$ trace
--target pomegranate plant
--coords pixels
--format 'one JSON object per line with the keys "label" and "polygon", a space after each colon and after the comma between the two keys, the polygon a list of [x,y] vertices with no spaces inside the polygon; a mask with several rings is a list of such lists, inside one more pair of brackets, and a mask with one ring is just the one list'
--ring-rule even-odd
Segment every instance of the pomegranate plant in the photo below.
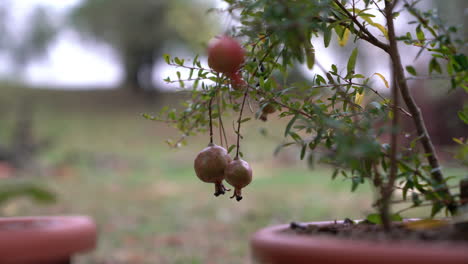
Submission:
{"label": "pomegranate plant", "polygon": [[[178,83],[184,88],[190,80],[192,98],[184,104],[184,111],[165,108],[158,117],[145,116],[150,119],[168,121],[175,124],[183,134],[180,140],[168,143],[174,146],[185,144],[185,137],[210,130],[210,142],[213,143],[213,126],[219,128],[219,145],[226,148],[228,153],[235,151],[234,159],[227,164],[223,150],[218,149],[214,158],[202,151],[199,155],[215,166],[209,169],[195,163],[197,176],[204,181],[217,184],[216,194],[223,192],[225,187],[220,187],[223,179],[234,187],[234,196],[238,201],[242,198],[241,189],[251,182],[253,172],[240,151],[242,135],[241,124],[255,121],[254,117],[265,121],[269,115],[289,120],[283,129],[286,141],[277,148],[296,147],[300,157],[311,163],[317,161],[334,166],[333,178],[342,177],[350,182],[352,191],[367,182],[376,190],[377,198],[374,203],[377,213],[369,217],[369,221],[381,220],[386,228],[392,220],[401,219],[401,213],[408,209],[429,205],[431,217],[444,210],[453,215],[459,211],[463,202],[453,191],[441,166],[420,111],[409,88],[408,75],[424,78],[448,79],[451,90],[462,88],[468,92],[468,60],[461,50],[467,42],[461,39],[456,27],[447,27],[434,11],[421,11],[415,1],[378,0],[374,1],[334,0],[321,1],[299,0],[294,1],[248,0],[229,0],[229,13],[240,15],[239,23],[227,33],[212,40],[208,47],[208,66],[204,66],[198,56],[191,61],[165,55],[168,65],[188,70],[186,78],[178,71],[176,80],[164,79],[169,83]],[[381,53],[379,59],[390,65],[392,78],[381,73],[364,74],[357,68],[360,49],[363,43],[373,46]],[[314,44],[329,48],[332,39],[342,46],[351,46],[347,62],[342,68],[335,63],[318,71]],[[423,75],[411,65],[403,65],[399,50],[402,45],[421,48],[420,53],[427,56],[427,74]],[[234,131],[237,137],[235,143],[228,142],[223,117],[234,112],[237,116]],[[410,32],[398,32],[394,22],[402,17],[412,17]],[[291,80],[291,75],[299,64],[308,69],[307,78]],[[413,120],[415,131],[403,131],[400,125],[401,115]],[[407,147],[399,143],[399,134],[413,134],[412,143]],[[468,123],[468,106],[457,114],[462,122]],[[456,139],[467,154],[468,144],[465,134]],[[390,206],[395,203],[407,204],[406,208],[393,213]],[[253,110],[256,114],[245,117],[245,108]],[[380,84],[390,93],[384,93],[375,88]],[[400,199],[393,199],[395,189],[399,189]],[[458,155],[464,160],[468,155]],[[381,138],[390,138],[389,143]],[[385,124],[378,127],[376,123]]]}

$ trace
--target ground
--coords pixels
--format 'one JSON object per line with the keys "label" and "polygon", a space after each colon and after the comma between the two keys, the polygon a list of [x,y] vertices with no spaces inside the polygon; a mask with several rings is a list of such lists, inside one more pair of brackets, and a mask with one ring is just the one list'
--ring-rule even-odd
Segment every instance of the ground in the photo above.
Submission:
{"label": "ground", "polygon": [[[94,218],[99,228],[99,244],[96,251],[77,258],[77,264],[166,263],[175,264],[218,263],[229,264],[250,263],[248,244],[250,235],[256,230],[267,225],[290,222],[350,218],[361,218],[371,212],[372,193],[367,186],[360,187],[354,194],[350,193],[350,183],[340,178],[330,181],[331,169],[323,166],[309,168],[297,158],[297,151],[287,149],[276,156],[272,156],[276,145],[281,142],[281,126],[285,121],[273,117],[267,124],[257,120],[244,129],[243,151],[254,172],[254,181],[243,191],[244,198],[240,203],[225,197],[213,197],[214,186],[200,182],[193,172],[193,160],[197,152],[207,145],[207,135],[189,138],[189,146],[176,150],[169,148],[164,142],[165,138],[176,137],[177,131],[164,124],[145,120],[139,114],[155,112],[164,104],[174,105],[179,96],[164,95],[158,100],[142,100],[123,91],[102,91],[68,92],[36,89],[32,90],[3,84],[1,102],[5,110],[2,117],[5,128],[11,126],[16,103],[25,98],[31,99],[35,106],[34,116],[37,136],[53,138],[53,147],[39,158],[41,167],[18,180],[40,182],[56,193],[59,201],[50,205],[41,205],[25,199],[16,200],[2,206],[0,213],[6,216],[35,215],[68,215],[85,214]],[[260,136],[259,128],[269,128],[269,137]],[[1,130],[0,135],[3,143],[8,137],[8,130]],[[460,174],[461,170],[451,169],[454,175]],[[425,216],[414,212],[408,216]]]}

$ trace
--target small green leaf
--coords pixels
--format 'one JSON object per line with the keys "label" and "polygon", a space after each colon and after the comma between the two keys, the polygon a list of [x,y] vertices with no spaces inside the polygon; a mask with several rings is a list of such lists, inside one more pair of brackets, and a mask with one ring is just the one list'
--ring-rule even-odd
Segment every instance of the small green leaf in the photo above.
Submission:
{"label": "small green leaf", "polygon": [[343,35],[338,41],[339,45],[342,47],[346,45],[349,39],[350,34],[350,30],[346,28],[343,33]]}
{"label": "small green leaf", "polygon": [[417,75],[416,69],[412,66],[409,65],[407,66],[406,67],[407,72],[414,76],[418,76]]}
{"label": "small green leaf", "polygon": [[177,57],[175,57],[174,60],[175,63],[182,66],[183,63],[182,60],[181,60]]}
{"label": "small green leaf", "polygon": [[287,143],[281,144],[276,147],[274,151],[274,156],[275,156],[279,153],[282,148],[292,145],[297,144],[294,142],[291,142]]}
{"label": "small green leaf", "polygon": [[304,46],[306,58],[306,61],[308,69],[312,69],[315,63],[315,50],[312,44],[308,41],[306,41],[306,45]]}
{"label": "small green leaf", "polygon": [[380,214],[374,213],[370,214],[366,217],[366,220],[372,223],[377,224],[382,224],[382,222]]}
{"label": "small green leaf", "polygon": [[157,119],[153,116],[146,113],[142,113],[141,115],[146,119],[150,120],[154,120],[153,121]]}
{"label": "small green leaf", "polygon": [[170,64],[170,55],[168,54],[164,54],[163,56],[166,63],[169,64]]}
{"label": "small green leaf", "polygon": [[425,41],[425,37],[424,33],[421,28],[421,25],[419,25],[416,29],[416,34],[419,41]]}
{"label": "small green leaf", "polygon": [[458,117],[466,124],[468,124],[468,107],[467,107],[462,111],[458,111]]}
{"label": "small green leaf", "polygon": [[390,220],[394,222],[399,222],[403,221],[403,218],[398,214],[393,214],[390,216]]}
{"label": "small green leaf", "polygon": [[228,149],[228,153],[231,153],[232,151],[232,149],[233,151],[236,146],[234,143],[233,145],[231,145]]}
{"label": "small green leaf", "polygon": [[435,203],[434,201],[431,211],[431,217],[433,217],[438,213],[444,208],[444,204],[442,202],[438,201],[436,201]]}
{"label": "small green leaf", "polygon": [[385,77],[380,73],[374,73],[374,75],[376,75],[381,78],[384,83],[384,84],[386,88],[390,88],[389,84]]}
{"label": "small green leaf", "polygon": [[299,116],[299,113],[297,113],[289,122],[286,127],[284,135],[284,137],[288,137],[287,136],[289,133],[293,125]]}
{"label": "small green leaf", "polygon": [[355,48],[352,52],[350,57],[349,58],[347,65],[347,74],[349,74],[355,70],[357,56],[358,54],[358,48]]}
{"label": "small green leaf", "polygon": [[435,57],[433,57],[430,62],[429,65],[429,74],[432,74],[433,70],[434,71],[440,74],[442,73],[442,70],[440,65]]}
{"label": "small green leaf", "polygon": [[240,119],[240,123],[243,123],[248,121],[251,120],[251,117],[247,117],[249,118],[245,118],[241,120]]}
{"label": "small green leaf", "polygon": [[303,160],[305,156],[307,147],[307,144],[303,144],[301,150],[300,159]]}
{"label": "small green leaf", "polygon": [[324,45],[326,49],[329,45],[331,40],[332,32],[330,28],[327,28],[324,32]]}

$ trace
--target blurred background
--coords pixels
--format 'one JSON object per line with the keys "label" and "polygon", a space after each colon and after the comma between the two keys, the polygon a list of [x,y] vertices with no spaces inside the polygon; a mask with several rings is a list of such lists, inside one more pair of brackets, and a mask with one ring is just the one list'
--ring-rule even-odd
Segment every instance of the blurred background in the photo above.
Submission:
{"label": "blurred background", "polygon": [[[339,179],[331,181],[331,169],[323,166],[308,168],[306,162],[300,161],[296,149],[285,149],[274,156],[276,145],[283,143],[282,130],[287,121],[274,116],[267,122],[253,121],[244,128],[243,152],[254,170],[254,182],[245,189],[244,200],[238,203],[225,197],[214,198],[214,186],[200,183],[192,169],[194,156],[209,142],[206,135],[188,138],[188,146],[175,150],[164,143],[167,138],[177,139],[178,131],[163,123],[151,122],[141,117],[141,113],[156,113],[165,105],[174,106],[188,95],[161,80],[168,76],[175,76],[175,70],[164,63],[161,56],[168,54],[189,59],[200,53],[203,62],[207,41],[237,24],[226,12],[205,12],[210,8],[226,8],[226,3],[214,0],[0,0],[0,216],[87,214],[97,221],[100,231],[99,247],[94,253],[77,258],[77,263],[115,264],[130,263],[249,263],[248,240],[250,234],[263,226],[294,221],[305,221],[362,217],[371,212],[373,192],[365,185],[350,195],[350,183]],[[448,96],[448,84],[435,80],[427,81],[415,80],[410,83],[417,93],[439,153],[443,159],[447,176],[461,176],[465,171],[452,161],[453,149],[451,137],[468,136],[467,127],[456,118],[456,113],[467,101],[466,94]],[[343,68],[352,49],[352,44],[342,47],[335,43],[325,51],[322,39],[314,40],[318,64],[312,70],[318,73],[330,67],[332,62]],[[379,71],[389,79],[388,60],[379,52],[359,42],[360,53],[358,72],[369,75]],[[426,8],[441,7],[441,16],[451,24],[466,25],[467,3],[462,0],[447,3],[443,1],[422,1]],[[54,193],[54,198],[40,191],[27,194],[37,199],[4,199],[18,186],[39,186]],[[417,61],[413,60],[419,48],[404,49],[404,65],[414,64],[417,69],[418,64],[428,59],[424,55]],[[307,79],[314,74],[299,64],[294,78]],[[398,29],[403,35],[407,30],[407,21],[399,21]],[[384,94],[388,92],[377,80],[374,85]],[[424,211],[415,211],[406,216],[426,216]],[[467,31],[462,25],[461,33],[466,39]],[[50,205],[40,203],[54,200]],[[234,142],[234,135],[227,140]]]}

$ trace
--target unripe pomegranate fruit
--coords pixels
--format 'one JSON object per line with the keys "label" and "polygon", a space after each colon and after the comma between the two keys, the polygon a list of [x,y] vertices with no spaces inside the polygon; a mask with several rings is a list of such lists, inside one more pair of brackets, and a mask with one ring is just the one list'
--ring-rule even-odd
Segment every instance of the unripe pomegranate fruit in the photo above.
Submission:
{"label": "unripe pomegranate fruit", "polygon": [[229,198],[234,198],[238,201],[242,200],[242,196],[241,192],[242,188],[246,187],[252,180],[252,170],[249,164],[245,161],[241,159],[237,158],[228,164],[225,170],[225,178],[227,182],[235,188],[233,196]]}
{"label": "unripe pomegranate fruit", "polygon": [[208,64],[213,70],[217,72],[226,74],[231,75],[235,73],[239,70],[242,63],[244,62],[245,52],[241,45],[235,40],[227,36],[222,36],[212,40],[209,44],[208,51]]}
{"label": "unripe pomegranate fruit", "polygon": [[194,167],[197,177],[204,182],[211,183],[215,183],[215,191],[214,195],[218,196],[225,193],[225,191],[230,191],[225,188],[223,184],[225,169],[232,160],[228,154],[225,148],[224,148],[211,143],[198,154],[195,159],[194,163]]}
{"label": "unripe pomegranate fruit", "polygon": [[[268,103],[262,108],[262,112],[259,118],[259,119],[263,121],[267,121],[267,115],[276,112],[276,110],[275,106],[270,103]],[[265,102],[261,102],[262,105]]]}
{"label": "unripe pomegranate fruit", "polygon": [[241,75],[237,72],[235,73],[234,73],[229,76],[231,79],[231,85],[234,90],[244,90],[242,89],[246,86],[246,82],[242,79]]}

